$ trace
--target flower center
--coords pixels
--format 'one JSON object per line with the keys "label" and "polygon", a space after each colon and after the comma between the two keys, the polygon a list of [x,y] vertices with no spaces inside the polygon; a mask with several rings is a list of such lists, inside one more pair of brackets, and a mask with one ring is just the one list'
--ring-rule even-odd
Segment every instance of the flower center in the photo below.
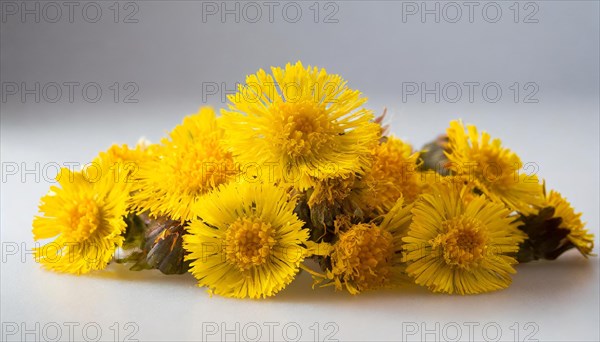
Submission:
{"label": "flower center", "polygon": [[487,237],[485,231],[485,227],[481,221],[471,217],[459,216],[443,222],[442,226],[446,233],[437,236],[432,243],[434,248],[441,248],[445,260],[448,265],[452,265],[467,269],[478,264],[485,256],[487,249]]}
{"label": "flower center", "polygon": [[278,142],[282,147],[286,153],[293,157],[311,157],[332,140],[331,131],[332,124],[329,121],[325,109],[309,101],[298,101],[296,102],[283,102],[275,106],[274,110],[277,111],[277,117],[282,118],[281,126],[283,127],[282,135]]}
{"label": "flower center", "polygon": [[177,151],[177,156],[171,168],[176,172],[173,176],[174,186],[182,192],[190,192],[194,194],[202,194],[227,181],[228,177],[236,172],[231,155],[223,150],[216,142],[203,142],[189,147],[185,150]]}
{"label": "flower center", "polygon": [[500,151],[488,149],[482,149],[475,153],[472,159],[478,163],[475,172],[478,174],[476,176],[483,180],[487,183],[496,187],[505,188],[514,185],[517,180],[515,177],[515,160],[511,159],[508,155],[502,155]]}
{"label": "flower center", "polygon": [[391,271],[391,263],[394,252],[392,235],[387,231],[380,228],[372,224],[358,224],[342,235],[337,245],[335,254],[333,260],[334,273],[344,274],[354,281],[360,290],[373,289],[382,286],[388,281]]}
{"label": "flower center", "polygon": [[274,230],[269,223],[265,223],[259,218],[254,218],[242,217],[233,222],[229,227],[226,233],[225,240],[226,244],[225,253],[227,261],[236,266],[243,271],[255,266],[263,265],[268,259],[275,244],[274,234]]}
{"label": "flower center", "polygon": [[101,221],[99,208],[95,201],[91,199],[84,199],[77,203],[69,210],[67,219],[69,223],[65,228],[66,228],[63,232],[69,239],[78,242],[84,241],[90,237],[97,229]]}

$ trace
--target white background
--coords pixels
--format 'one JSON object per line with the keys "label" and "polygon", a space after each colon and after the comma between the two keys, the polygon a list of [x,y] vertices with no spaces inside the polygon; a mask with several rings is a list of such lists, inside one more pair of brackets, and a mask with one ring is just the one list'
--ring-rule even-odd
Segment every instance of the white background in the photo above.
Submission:
{"label": "white background", "polygon": [[[461,118],[499,137],[526,162],[536,163],[548,186],[562,192],[583,215],[589,229],[599,235],[599,4],[595,1],[541,1],[518,4],[520,11],[515,24],[513,1],[493,3],[484,17],[481,10],[489,2],[477,2],[471,23],[464,2],[458,2],[463,14],[458,23],[450,23],[456,12],[440,1],[440,23],[432,16],[408,15],[409,3],[386,1],[342,1],[318,4],[320,11],[315,24],[314,1],[296,2],[303,14],[295,24],[292,8],[285,18],[280,11],[288,2],[278,2],[270,24],[266,4],[258,2],[263,12],[257,23],[249,23],[256,15],[249,6],[236,24],[234,16],[206,15],[206,3],[191,1],[137,1],[136,23],[122,22],[135,7],[121,1],[116,24],[113,1],[95,1],[103,12],[96,23],[86,22],[96,16],[91,8],[85,18],[80,11],[87,4],[78,1],[70,24],[66,6],[57,23],[52,7],[36,22],[33,16],[8,15],[2,7],[0,63],[3,97],[1,105],[1,155],[3,170],[1,188],[1,303],[2,339],[16,325],[20,331],[6,339],[19,340],[22,329],[34,329],[39,322],[41,331],[26,336],[29,340],[54,337],[58,325],[62,340],[94,338],[99,327],[102,340],[123,340],[130,331],[139,341],[252,339],[259,330],[262,340],[293,339],[299,327],[304,341],[324,340],[328,336],[340,340],[415,340],[453,339],[459,331],[461,340],[494,340],[498,327],[504,342],[530,338],[545,341],[599,340],[599,258],[585,259],[572,251],[555,261],[519,265],[511,288],[496,293],[464,297],[431,294],[419,288],[402,291],[381,291],[352,296],[327,289],[311,290],[311,280],[305,273],[275,298],[259,301],[210,297],[196,286],[192,275],[164,276],[156,272],[135,273],[114,264],[106,271],[80,277],[44,272],[26,251],[32,247],[31,223],[41,197],[49,189],[55,164],[85,163],[113,143],[134,143],[142,135],[155,142],[203,103],[222,108],[220,96],[206,93],[206,84],[224,84],[227,90],[256,70],[299,60],[342,75],[352,88],[360,89],[370,99],[368,107],[379,113],[386,105],[392,132],[419,147],[444,131],[450,119]],[[411,82],[434,89],[436,81],[442,87],[450,83],[479,82],[472,103],[465,88],[458,102],[449,101],[456,93],[441,94],[439,104],[433,96],[408,95],[402,90]],[[24,83],[30,88],[51,83],[78,82],[72,104],[65,89],[56,104],[47,100],[56,93],[41,94],[37,104],[33,95],[9,95],[4,86]],[[123,98],[131,89],[122,90],[116,104],[110,85],[137,84],[136,103],[124,103]],[[95,81],[103,91],[100,101],[92,104],[81,95],[82,86]],[[502,89],[502,97],[493,103],[482,96],[481,87],[493,81]],[[524,103],[524,85],[530,81],[537,86],[536,103]],[[324,23],[326,15],[336,10],[337,23]],[[516,102],[511,87],[517,81],[522,87]],[[522,22],[535,10],[536,23]],[[497,22],[493,22],[496,7],[503,11]],[[4,172],[17,164],[17,174]]]}

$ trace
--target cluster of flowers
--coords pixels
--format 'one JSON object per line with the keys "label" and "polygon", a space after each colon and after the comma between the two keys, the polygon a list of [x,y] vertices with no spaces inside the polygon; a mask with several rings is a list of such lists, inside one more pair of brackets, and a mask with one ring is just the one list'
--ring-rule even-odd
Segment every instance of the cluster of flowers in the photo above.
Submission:
{"label": "cluster of flowers", "polygon": [[301,270],[311,273],[316,287],[329,286],[355,294],[368,290],[418,284],[435,292],[473,294],[503,289],[510,285],[515,263],[541,259],[554,259],[573,247],[586,257],[592,254],[594,236],[586,231],[579,215],[557,191],[548,192],[536,175],[524,173],[521,158],[484,132],[458,121],[451,122],[446,134],[417,152],[406,142],[388,134],[380,118],[364,107],[366,100],[358,91],[350,89],[342,78],[315,67],[304,67],[300,62],[250,75],[218,117],[212,108],[201,108],[198,113],[187,117],[157,144],[141,142],[135,147],[113,145],[80,171],[60,170],[56,185],[41,199],[40,214],[33,221],[34,239],[55,239],[36,248],[36,259],[49,270],[78,274],[104,269],[110,261],[130,264],[132,270],[157,269],[168,275],[191,272],[201,286],[209,288],[210,293],[237,298],[262,298],[274,295],[287,286]]}

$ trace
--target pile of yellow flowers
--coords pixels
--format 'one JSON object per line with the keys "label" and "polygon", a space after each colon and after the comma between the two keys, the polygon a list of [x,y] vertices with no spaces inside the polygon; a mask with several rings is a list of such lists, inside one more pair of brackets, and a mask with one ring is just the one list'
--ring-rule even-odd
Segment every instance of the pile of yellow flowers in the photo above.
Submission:
{"label": "pile of yellow flowers", "polygon": [[113,145],[80,171],[60,170],[56,184],[41,200],[40,213],[33,221],[34,240],[54,239],[36,248],[36,260],[49,270],[78,274],[104,269],[110,261],[129,264],[132,270],[157,269],[166,274],[192,273],[199,285],[218,295],[241,298],[266,298],[285,288],[302,269],[314,277],[314,288],[329,286],[355,294],[369,290],[417,284],[439,293],[475,294],[507,288],[516,263],[555,258],[574,247],[585,257],[592,255],[594,236],[586,231],[579,215],[557,191],[547,192],[538,177],[524,171],[521,159],[491,136],[459,121],[452,121],[445,135],[420,150],[387,133],[380,118],[364,107],[366,100],[359,91],[350,89],[341,77],[299,62],[250,75],[218,116],[211,107],[187,117],[156,145],[142,141],[134,147]]}

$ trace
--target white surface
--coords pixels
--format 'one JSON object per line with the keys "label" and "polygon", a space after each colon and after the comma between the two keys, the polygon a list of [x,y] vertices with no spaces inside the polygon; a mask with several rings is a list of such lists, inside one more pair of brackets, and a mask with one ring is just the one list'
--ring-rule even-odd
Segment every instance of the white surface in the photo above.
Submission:
{"label": "white surface", "polygon": [[[599,236],[599,147],[598,2],[540,2],[539,24],[519,25],[504,21],[497,24],[402,23],[399,2],[339,2],[339,24],[268,24],[202,23],[199,2],[140,2],[139,23],[132,26],[102,22],[98,24],[36,24],[11,21],[1,24],[1,82],[99,82],[105,87],[115,82],[136,81],[140,89],[137,104],[98,102],[21,103],[17,98],[1,103],[1,155],[3,166],[13,162],[30,169],[40,162],[40,170],[49,163],[86,162],[112,143],[134,143],[142,134],[155,142],[202,103],[202,82],[227,82],[228,88],[256,69],[300,59],[341,74],[371,99],[368,106],[377,111],[388,106],[392,132],[420,146],[444,130],[449,120],[460,117],[500,138],[527,162],[536,162],[549,186],[562,192],[583,215],[589,229]],[[299,325],[303,340],[321,340],[334,331],[333,340],[421,340],[452,339],[459,325],[462,340],[494,340],[496,328],[500,326],[503,341],[524,340],[528,333],[540,341],[599,341],[599,258],[586,260],[572,251],[556,261],[519,265],[512,287],[502,292],[468,297],[433,295],[424,290],[370,292],[356,297],[326,289],[310,290],[310,278],[304,273],[281,294],[265,301],[235,300],[208,296],[189,275],[167,277],[154,272],[133,273],[118,265],[86,277],[66,276],[44,271],[27,255],[22,263],[23,248],[32,247],[31,222],[40,198],[51,184],[20,172],[1,182],[1,319],[5,335],[17,323],[20,332],[7,340],[19,340],[22,329],[31,329],[40,322],[40,337],[53,338],[58,324],[63,340],[93,338],[99,325],[103,341],[113,341],[117,321],[120,340],[135,330],[134,338],[145,341],[252,339],[259,325],[262,340],[284,340],[283,327],[287,324],[287,336],[292,340]],[[401,98],[402,82],[452,82],[498,82],[507,93],[499,103],[461,101],[457,103],[410,100],[404,104]],[[538,104],[513,103],[507,89],[514,82],[538,82]],[[17,256],[9,251],[15,243],[20,247]],[[210,96],[207,102],[218,107],[219,100]],[[78,324],[69,337],[69,321]],[[506,12],[511,3],[501,3]],[[82,327],[88,323],[85,337]],[[215,326],[219,330],[207,336]]]}

